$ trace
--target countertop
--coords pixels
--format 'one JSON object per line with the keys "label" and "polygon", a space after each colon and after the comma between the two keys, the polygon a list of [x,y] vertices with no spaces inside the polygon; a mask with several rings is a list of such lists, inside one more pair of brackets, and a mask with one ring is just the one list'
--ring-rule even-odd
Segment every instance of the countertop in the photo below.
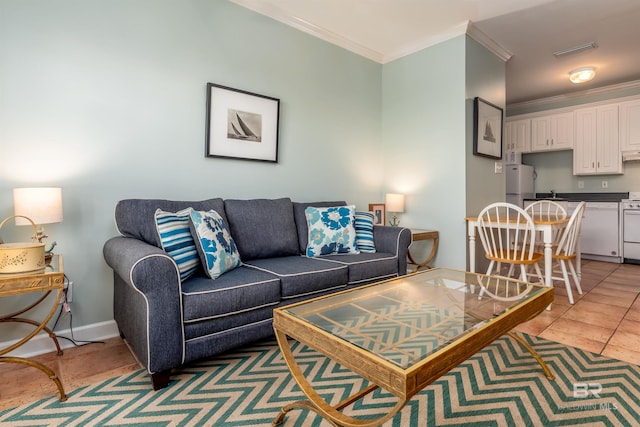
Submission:
{"label": "countertop", "polygon": [[585,192],[581,193],[557,193],[554,199],[550,193],[536,193],[534,198],[526,198],[523,200],[543,200],[566,201],[576,201],[599,202],[619,202],[623,199],[629,198],[629,192],[610,192],[590,193]]}

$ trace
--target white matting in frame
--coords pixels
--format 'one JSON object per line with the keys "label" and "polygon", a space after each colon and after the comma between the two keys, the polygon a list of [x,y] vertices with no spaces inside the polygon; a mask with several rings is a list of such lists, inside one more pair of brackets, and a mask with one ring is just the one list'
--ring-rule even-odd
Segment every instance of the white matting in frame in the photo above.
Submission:
{"label": "white matting in frame", "polygon": [[207,92],[206,156],[273,162],[277,163],[278,157],[279,99],[214,84],[208,82]]}

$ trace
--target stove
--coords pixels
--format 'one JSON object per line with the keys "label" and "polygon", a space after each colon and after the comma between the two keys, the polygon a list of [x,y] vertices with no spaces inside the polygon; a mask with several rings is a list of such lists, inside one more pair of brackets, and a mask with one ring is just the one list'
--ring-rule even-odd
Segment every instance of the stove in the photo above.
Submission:
{"label": "stove", "polygon": [[622,239],[623,241],[623,258],[625,263],[640,264],[640,192],[629,192],[629,199],[622,199],[621,205]]}

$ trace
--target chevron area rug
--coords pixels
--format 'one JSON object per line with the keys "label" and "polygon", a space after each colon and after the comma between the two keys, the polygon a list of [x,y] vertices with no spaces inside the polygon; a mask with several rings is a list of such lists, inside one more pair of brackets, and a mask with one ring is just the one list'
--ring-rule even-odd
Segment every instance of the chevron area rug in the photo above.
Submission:
{"label": "chevron area rug", "polygon": [[[548,380],[535,360],[510,337],[503,337],[439,379],[413,398],[386,426],[565,426],[569,425],[640,426],[640,367],[527,335],[522,335],[544,359],[556,377],[555,381]],[[215,358],[185,367],[174,374],[168,388],[156,392],[152,391],[149,376],[142,370],[69,392],[67,402],[60,402],[54,397],[0,412],[0,425],[23,426],[228,426],[269,425],[283,405],[305,398],[288,371],[274,339],[257,343]],[[328,401],[335,404],[366,385],[365,381],[315,351],[296,343],[293,348],[296,359],[316,388]],[[351,415],[363,418],[378,418],[397,402],[394,396],[378,390],[345,410]],[[283,426],[326,426],[330,425],[313,412],[296,409],[287,414]]]}

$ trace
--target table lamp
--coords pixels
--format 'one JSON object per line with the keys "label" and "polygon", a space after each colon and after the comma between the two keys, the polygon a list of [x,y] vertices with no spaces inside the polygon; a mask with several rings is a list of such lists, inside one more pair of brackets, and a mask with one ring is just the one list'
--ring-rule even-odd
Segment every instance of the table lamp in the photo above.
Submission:
{"label": "table lamp", "polygon": [[[38,188],[13,188],[14,208],[14,215],[18,215],[25,216],[31,219],[36,225],[37,240],[41,243],[43,239],[48,237],[44,232],[43,224],[57,223],[62,222],[63,217],[61,187],[40,187]],[[52,251],[56,244],[55,240],[48,249],[45,249],[45,262],[49,262],[53,254]],[[19,217],[15,218],[16,226],[25,225],[33,225],[27,219]]]}
{"label": "table lamp", "polygon": [[387,212],[393,213],[392,220],[388,222],[392,226],[398,226],[400,223],[396,214],[404,212],[405,206],[405,197],[403,194],[387,193],[385,203]]}

